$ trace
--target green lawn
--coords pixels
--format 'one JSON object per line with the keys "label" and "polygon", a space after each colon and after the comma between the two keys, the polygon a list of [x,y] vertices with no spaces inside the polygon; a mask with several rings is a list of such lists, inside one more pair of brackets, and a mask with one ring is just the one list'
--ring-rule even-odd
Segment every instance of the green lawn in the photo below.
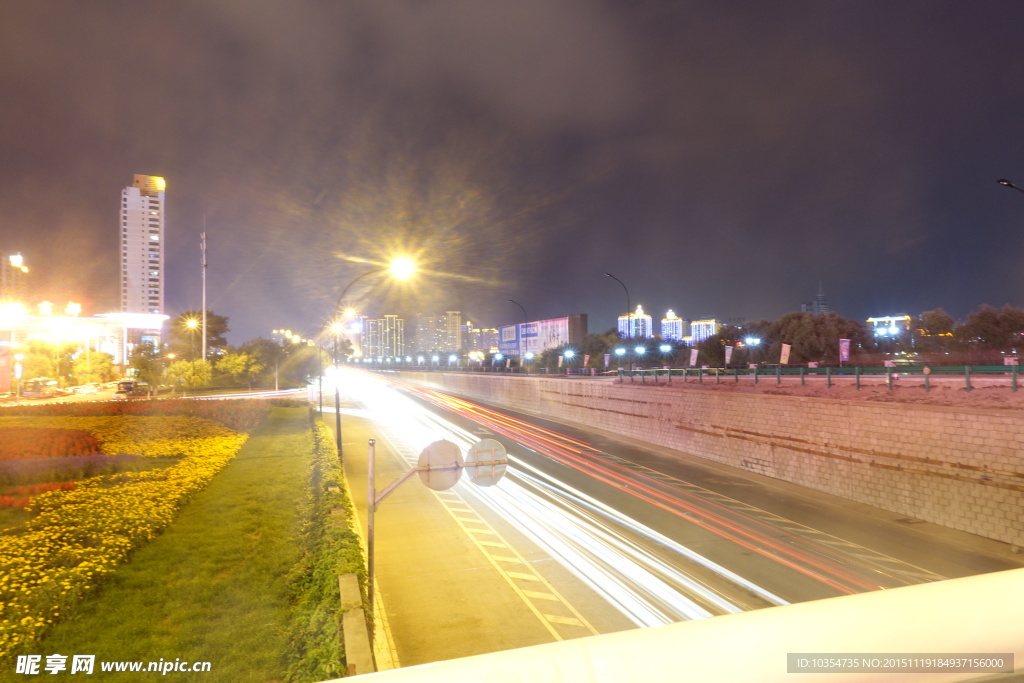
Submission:
{"label": "green lawn", "polygon": [[275,681],[283,678],[291,612],[286,578],[301,554],[299,508],[308,475],[312,444],[307,408],[274,408],[270,419],[252,435],[238,456],[182,510],[174,524],[161,536],[134,554],[69,621],[57,625],[31,652],[45,656],[51,654],[95,654],[97,679],[130,680],[131,673],[100,674],[98,662],[123,660],[211,662],[210,673],[167,673],[169,681]]}

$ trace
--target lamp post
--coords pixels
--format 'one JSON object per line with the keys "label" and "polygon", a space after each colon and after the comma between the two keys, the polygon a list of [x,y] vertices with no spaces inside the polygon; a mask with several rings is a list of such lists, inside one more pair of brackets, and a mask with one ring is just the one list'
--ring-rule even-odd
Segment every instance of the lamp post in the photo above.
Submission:
{"label": "lamp post", "polygon": [[[627,337],[631,342],[633,325],[631,315],[631,303],[628,289],[622,281],[610,273],[606,272],[605,275],[611,278],[619,283],[625,291],[627,300]],[[632,373],[633,365],[632,358],[629,359],[629,369]]]}
{"label": "lamp post", "polygon": [[412,260],[407,258],[400,258],[393,261],[391,265],[371,269],[362,273],[348,283],[339,296],[332,316],[334,336],[334,355],[333,360],[335,371],[335,382],[336,446],[339,459],[341,461],[343,452],[342,445],[340,407],[340,371],[338,361],[338,348],[341,326],[338,318],[341,305],[351,287],[361,280],[371,275],[388,271],[397,279],[404,279],[415,273],[416,267]]}

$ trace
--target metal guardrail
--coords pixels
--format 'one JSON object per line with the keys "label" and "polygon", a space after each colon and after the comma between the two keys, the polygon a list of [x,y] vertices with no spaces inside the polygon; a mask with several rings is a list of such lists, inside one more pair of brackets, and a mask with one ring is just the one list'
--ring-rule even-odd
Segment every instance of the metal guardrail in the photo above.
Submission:
{"label": "metal guardrail", "polygon": [[742,368],[738,367],[623,369],[617,369],[618,382],[623,383],[628,376],[630,383],[635,383],[638,377],[641,383],[646,383],[650,378],[655,384],[662,378],[671,384],[674,376],[684,382],[694,381],[702,384],[705,380],[715,382],[732,381],[737,384],[742,380],[749,380],[756,384],[763,381],[772,381],[781,385],[783,378],[793,379],[798,378],[802,386],[809,380],[824,381],[828,389],[839,381],[852,381],[859,390],[862,380],[868,378],[884,380],[889,390],[893,390],[902,376],[919,376],[923,381],[926,392],[930,392],[934,379],[953,380],[962,380],[966,391],[972,391],[972,378],[1003,378],[1015,393],[1019,387],[1019,365],[1007,366],[967,366],[829,367],[820,368],[796,367]]}

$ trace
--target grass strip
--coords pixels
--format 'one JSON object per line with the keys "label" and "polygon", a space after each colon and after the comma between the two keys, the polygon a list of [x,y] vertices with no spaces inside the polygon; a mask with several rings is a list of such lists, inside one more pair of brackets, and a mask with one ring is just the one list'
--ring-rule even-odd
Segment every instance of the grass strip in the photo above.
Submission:
{"label": "grass strip", "polygon": [[313,448],[307,408],[275,408],[266,423],[254,432],[237,456],[182,510],[170,529],[135,553],[69,621],[57,624],[35,650],[39,654],[94,654],[99,661],[211,661],[210,673],[174,673],[175,680],[230,681],[284,681],[288,658],[292,612],[288,578],[303,555],[303,513],[298,504],[306,484]]}

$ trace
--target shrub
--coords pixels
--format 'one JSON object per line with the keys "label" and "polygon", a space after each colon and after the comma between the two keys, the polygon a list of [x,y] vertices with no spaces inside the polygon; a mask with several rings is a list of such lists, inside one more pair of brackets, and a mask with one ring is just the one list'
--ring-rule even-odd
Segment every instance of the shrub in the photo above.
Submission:
{"label": "shrub", "polygon": [[[364,584],[366,572],[359,540],[352,527],[351,503],[346,493],[343,475],[335,450],[332,437],[322,423],[316,421],[313,426],[313,444],[314,454],[309,471],[307,493],[301,505],[303,555],[288,579],[296,605],[290,629],[290,651],[286,681],[321,680],[343,676],[345,672],[343,653],[339,652],[339,643],[343,643],[338,574],[356,573]],[[343,526],[338,526],[330,511],[339,507],[346,511]]]}

